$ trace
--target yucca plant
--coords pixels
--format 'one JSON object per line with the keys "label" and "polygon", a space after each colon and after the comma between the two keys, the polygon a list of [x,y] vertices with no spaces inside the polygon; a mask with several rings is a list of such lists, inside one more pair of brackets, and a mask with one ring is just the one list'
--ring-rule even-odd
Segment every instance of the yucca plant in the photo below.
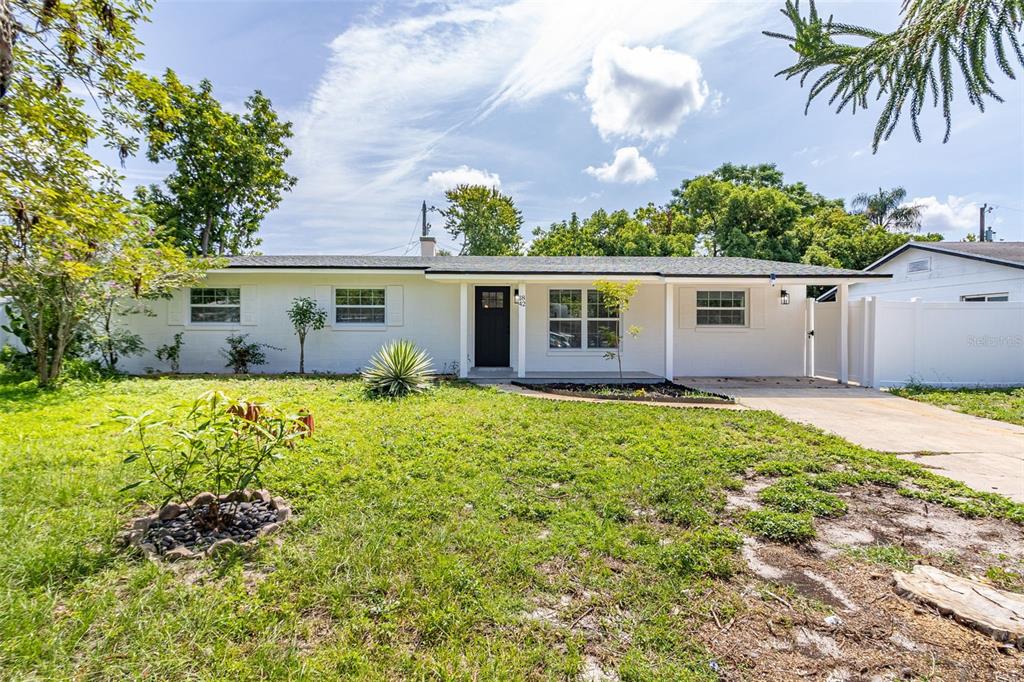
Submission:
{"label": "yucca plant", "polygon": [[371,360],[369,366],[361,372],[370,393],[382,396],[397,397],[425,390],[430,386],[430,378],[433,372],[432,361],[428,354],[407,340],[397,340],[384,345]]}

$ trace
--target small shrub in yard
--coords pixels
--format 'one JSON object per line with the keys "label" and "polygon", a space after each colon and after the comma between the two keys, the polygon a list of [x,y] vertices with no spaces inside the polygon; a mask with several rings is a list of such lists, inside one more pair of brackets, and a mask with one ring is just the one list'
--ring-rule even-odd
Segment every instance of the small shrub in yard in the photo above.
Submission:
{"label": "small shrub in yard", "polygon": [[226,367],[230,368],[237,374],[249,372],[251,367],[266,364],[267,360],[264,349],[268,349],[280,351],[284,349],[267,344],[248,341],[248,335],[234,334],[226,338],[227,347],[219,351],[228,360]]}
{"label": "small shrub in yard", "polygon": [[180,355],[183,344],[184,332],[179,332],[174,335],[172,343],[163,345],[156,349],[155,353],[155,357],[162,362],[167,362],[170,367],[171,372],[176,373],[180,371]]}
{"label": "small shrub in yard", "polygon": [[[258,485],[264,468],[269,462],[281,458],[285,450],[293,445],[294,440],[307,434],[306,428],[297,418],[283,415],[268,405],[230,398],[219,392],[211,391],[202,395],[185,408],[184,415],[170,422],[156,418],[152,409],[137,415],[118,414],[117,419],[126,425],[126,432],[136,437],[137,445],[124,460],[127,465],[140,459],[146,466],[146,477],[124,486],[122,492],[149,484],[163,492],[163,505],[173,499],[185,503],[199,493],[209,491],[216,496]],[[207,527],[220,528],[230,522],[234,512],[233,505],[222,505],[215,499],[206,506],[202,521]]]}
{"label": "small shrub in yard", "polygon": [[761,537],[773,541],[794,544],[802,543],[816,537],[812,515],[808,513],[790,513],[767,509],[750,511],[743,517],[746,525],[752,532]]}
{"label": "small shrub in yard", "polygon": [[813,487],[807,480],[801,477],[793,477],[780,480],[764,489],[758,494],[759,499],[764,503],[784,512],[807,512],[820,517],[835,517],[844,515],[848,509],[844,501],[836,496]]}
{"label": "small shrub in yard", "polygon": [[369,367],[361,373],[368,390],[373,395],[395,397],[425,390],[429,387],[432,374],[432,361],[425,351],[417,348],[411,341],[400,340],[385,344],[371,360]]}

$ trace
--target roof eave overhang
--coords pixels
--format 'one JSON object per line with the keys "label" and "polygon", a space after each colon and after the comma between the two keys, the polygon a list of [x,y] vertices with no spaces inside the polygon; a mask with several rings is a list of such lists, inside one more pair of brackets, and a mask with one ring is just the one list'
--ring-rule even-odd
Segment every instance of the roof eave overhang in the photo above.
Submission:
{"label": "roof eave overhang", "polygon": [[349,274],[353,273],[375,275],[415,275],[424,273],[426,269],[422,267],[414,268],[376,268],[355,266],[351,267],[310,267],[304,266],[300,267],[284,266],[237,266],[207,270],[207,274],[263,274],[268,273],[291,274]]}
{"label": "roof eave overhang", "polygon": [[602,279],[609,280],[628,280],[646,283],[654,283],[663,282],[664,278],[657,274],[643,273],[591,272],[570,273],[560,272],[466,272],[446,272],[426,271],[426,279],[441,282],[485,282],[492,281],[497,282],[520,281],[534,282],[539,281],[572,281]]}
{"label": "roof eave overhang", "polygon": [[950,249],[945,249],[935,245],[931,242],[922,242],[908,241],[865,268],[866,271],[875,269],[898,256],[907,250],[913,248],[929,252],[953,256],[970,260],[974,260],[1019,269],[1024,269],[1024,263],[977,254],[965,253]]}

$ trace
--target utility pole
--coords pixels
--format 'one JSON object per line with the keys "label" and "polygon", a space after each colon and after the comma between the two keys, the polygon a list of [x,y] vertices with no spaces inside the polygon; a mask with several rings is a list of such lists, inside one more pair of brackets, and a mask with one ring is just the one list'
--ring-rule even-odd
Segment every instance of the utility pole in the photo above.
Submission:
{"label": "utility pole", "polygon": [[422,203],[421,212],[422,232],[422,236],[427,237],[429,230],[429,226],[427,222],[427,208],[425,200]]}
{"label": "utility pole", "polygon": [[979,209],[979,241],[982,242],[988,241],[985,224],[985,219],[986,213],[992,210],[987,204],[983,204]]}

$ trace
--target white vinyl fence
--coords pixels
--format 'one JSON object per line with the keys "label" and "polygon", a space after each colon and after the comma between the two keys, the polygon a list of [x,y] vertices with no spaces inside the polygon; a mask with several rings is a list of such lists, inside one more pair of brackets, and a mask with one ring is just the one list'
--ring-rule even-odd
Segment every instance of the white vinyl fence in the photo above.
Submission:
{"label": "white vinyl fence", "polygon": [[[939,386],[1003,386],[1024,385],[1024,303],[1000,302],[983,303],[903,301],[886,301],[870,298],[849,302],[848,363],[850,381],[872,387],[900,386],[912,381]],[[814,303],[814,373],[819,376],[839,378],[839,303]]]}

